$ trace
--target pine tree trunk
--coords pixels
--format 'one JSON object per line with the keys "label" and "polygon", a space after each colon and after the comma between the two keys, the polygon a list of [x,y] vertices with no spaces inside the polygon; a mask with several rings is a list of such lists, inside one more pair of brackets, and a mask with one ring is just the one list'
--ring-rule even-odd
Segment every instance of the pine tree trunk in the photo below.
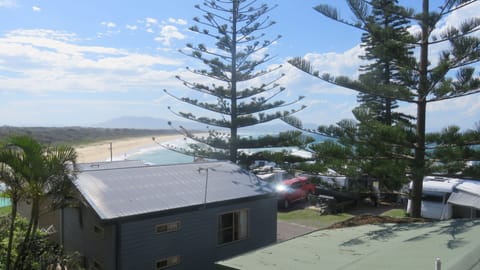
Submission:
{"label": "pine tree trunk", "polygon": [[417,106],[416,138],[415,155],[415,163],[413,167],[413,181],[411,207],[412,210],[411,215],[414,217],[421,217],[421,202],[423,187],[423,180],[425,172],[425,134],[426,112],[426,107],[427,105],[426,98],[428,94],[428,55],[429,19],[429,0],[423,0],[423,13],[421,22],[422,34],[420,57],[420,80],[419,91]]}
{"label": "pine tree trunk", "polygon": [[232,10],[232,35],[231,52],[232,56],[231,67],[231,128],[230,151],[230,161],[236,164],[237,158],[237,134],[238,130],[237,111],[237,70],[236,66],[237,62],[237,54],[236,50],[237,44],[236,40],[237,38],[237,26],[238,10],[239,4],[238,0],[234,0]]}

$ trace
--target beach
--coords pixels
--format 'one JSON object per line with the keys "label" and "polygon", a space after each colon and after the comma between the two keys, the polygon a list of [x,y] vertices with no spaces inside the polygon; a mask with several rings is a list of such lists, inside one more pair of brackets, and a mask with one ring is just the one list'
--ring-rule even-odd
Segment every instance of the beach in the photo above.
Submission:
{"label": "beach", "polygon": [[[87,162],[93,162],[110,161],[111,156],[113,160],[121,160],[127,158],[130,154],[135,153],[143,149],[159,148],[160,146],[156,143],[162,143],[180,139],[184,137],[183,135],[160,135],[156,136],[133,137],[102,141],[93,143],[75,146],[78,156],[78,162],[82,163]],[[110,142],[112,146],[112,152],[110,152]],[[154,137],[155,141],[151,138]]]}

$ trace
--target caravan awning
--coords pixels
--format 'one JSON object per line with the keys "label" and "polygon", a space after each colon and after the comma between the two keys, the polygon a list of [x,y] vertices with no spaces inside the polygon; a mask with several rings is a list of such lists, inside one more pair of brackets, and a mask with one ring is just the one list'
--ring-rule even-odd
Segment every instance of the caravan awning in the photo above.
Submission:
{"label": "caravan awning", "polygon": [[453,192],[449,198],[448,203],[476,208],[476,209],[480,209],[480,196],[462,191],[456,190],[458,191]]}

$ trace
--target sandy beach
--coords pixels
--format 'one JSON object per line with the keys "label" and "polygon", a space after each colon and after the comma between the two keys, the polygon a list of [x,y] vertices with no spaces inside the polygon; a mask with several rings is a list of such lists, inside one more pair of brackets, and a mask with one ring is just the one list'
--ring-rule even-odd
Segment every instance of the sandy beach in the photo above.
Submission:
{"label": "sandy beach", "polygon": [[152,140],[152,136],[138,137],[127,138],[103,141],[84,145],[75,146],[78,156],[78,162],[93,162],[110,161],[110,143],[112,143],[112,155],[113,159],[121,159],[125,156],[142,149],[160,147],[157,143],[161,143],[182,138],[182,135],[160,135],[154,136],[156,143]]}

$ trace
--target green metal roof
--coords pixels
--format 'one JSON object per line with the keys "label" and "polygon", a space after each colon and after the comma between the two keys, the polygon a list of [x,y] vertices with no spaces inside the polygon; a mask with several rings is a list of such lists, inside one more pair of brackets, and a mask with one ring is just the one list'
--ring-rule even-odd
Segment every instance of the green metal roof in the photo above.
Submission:
{"label": "green metal roof", "polygon": [[321,230],[230,259],[216,263],[219,269],[231,269],[244,270],[248,269],[269,270],[340,269],[344,270],[363,269],[373,270],[396,269],[408,270],[425,269],[434,269],[435,259],[440,258],[442,265],[441,270],[460,270],[464,269],[475,270],[480,270],[480,220],[452,220],[439,222],[423,223],[367,225],[363,226],[328,230]]}

